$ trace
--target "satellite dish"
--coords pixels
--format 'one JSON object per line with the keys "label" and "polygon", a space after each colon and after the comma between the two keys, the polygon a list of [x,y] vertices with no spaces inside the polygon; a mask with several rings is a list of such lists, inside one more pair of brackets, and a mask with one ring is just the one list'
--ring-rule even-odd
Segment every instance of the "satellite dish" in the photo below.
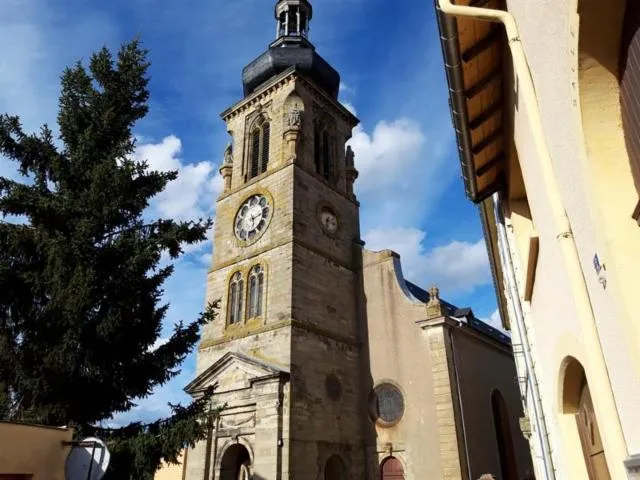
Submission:
{"label": "satellite dish", "polygon": [[96,437],[90,437],[78,442],[73,442],[71,451],[67,457],[65,473],[66,480],[101,480],[105,474],[110,460],[110,454],[104,442]]}

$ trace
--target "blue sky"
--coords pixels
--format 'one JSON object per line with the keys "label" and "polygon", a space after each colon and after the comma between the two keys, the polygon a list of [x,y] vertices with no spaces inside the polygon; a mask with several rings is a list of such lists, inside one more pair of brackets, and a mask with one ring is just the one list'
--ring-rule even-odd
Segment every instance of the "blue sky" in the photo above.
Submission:
{"label": "blue sky", "polygon": [[[320,54],[342,74],[341,100],[362,119],[351,141],[361,175],[355,188],[361,203],[362,234],[370,249],[392,248],[401,254],[406,277],[424,287],[437,282],[444,298],[461,306],[472,306],[477,316],[497,323],[495,300],[477,209],[465,199],[447,101],[446,86],[432,1],[426,0],[315,0],[311,37]],[[186,219],[215,214],[215,199],[222,186],[217,172],[228,136],[219,114],[242,97],[241,70],[275,38],[274,0],[117,0],[88,2],[84,0],[1,0],[0,5],[0,45],[12,45],[0,54],[0,111],[20,115],[26,128],[34,131],[43,123],[55,124],[60,73],[64,67],[105,45],[113,49],[138,34],[151,53],[151,112],[135,131],[140,140],[137,154],[149,160],[153,167],[180,170],[180,177],[155,202],[149,213]],[[164,334],[179,320],[192,321],[203,307],[205,279],[212,246],[206,242],[192,249],[177,263],[175,273],[165,286],[165,298],[171,305]],[[149,420],[166,413],[166,402],[186,401],[182,388],[193,376],[194,356],[188,358],[180,375],[119,420],[138,419]],[[0,175],[16,175],[12,165],[0,157]]]}

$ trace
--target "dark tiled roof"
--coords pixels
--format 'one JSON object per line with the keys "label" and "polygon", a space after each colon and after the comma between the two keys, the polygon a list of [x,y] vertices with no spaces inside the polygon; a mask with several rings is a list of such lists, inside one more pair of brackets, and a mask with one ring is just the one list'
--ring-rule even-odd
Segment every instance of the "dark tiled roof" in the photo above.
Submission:
{"label": "dark tiled roof", "polygon": [[[459,318],[466,318],[469,326],[474,329],[487,335],[504,344],[511,345],[511,340],[509,336],[497,329],[483,322],[475,317],[471,308],[467,307],[463,308],[459,308],[443,300],[440,301],[445,307],[447,314],[452,317]],[[427,291],[409,281],[405,280],[406,285],[412,295],[421,302],[426,303],[429,301],[429,295]]]}
{"label": "dark tiled roof", "polygon": [[[405,282],[409,290],[414,297],[424,303],[427,303],[429,300],[429,296],[428,292],[415,284],[405,279]],[[448,314],[451,315],[457,310],[457,307],[441,299],[441,303],[445,306]]]}
{"label": "dark tiled roof", "polygon": [[459,308],[454,311],[453,316],[458,318],[463,317],[473,316],[473,312],[471,308],[465,307],[467,308]]}
{"label": "dark tiled roof", "polygon": [[312,45],[306,43],[299,45],[291,45],[287,44],[270,48],[244,68],[242,74],[245,97],[249,95],[265,82],[289,68],[294,67],[322,87],[330,96],[337,98],[340,84],[340,74],[316,52]]}

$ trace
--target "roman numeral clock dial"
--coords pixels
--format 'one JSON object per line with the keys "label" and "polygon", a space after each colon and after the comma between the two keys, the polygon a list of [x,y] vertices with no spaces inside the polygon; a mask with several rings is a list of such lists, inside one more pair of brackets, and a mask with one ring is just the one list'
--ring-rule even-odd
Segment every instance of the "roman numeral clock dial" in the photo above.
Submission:
{"label": "roman numeral clock dial", "polygon": [[240,241],[251,242],[257,240],[263,234],[267,227],[271,212],[271,206],[266,196],[262,195],[253,195],[246,200],[240,207],[236,215],[235,224],[235,235]]}

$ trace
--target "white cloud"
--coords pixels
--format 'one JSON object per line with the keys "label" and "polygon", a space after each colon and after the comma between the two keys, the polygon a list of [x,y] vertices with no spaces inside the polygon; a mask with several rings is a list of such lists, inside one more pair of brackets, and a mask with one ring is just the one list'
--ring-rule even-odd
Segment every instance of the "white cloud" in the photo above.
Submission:
{"label": "white cloud", "polygon": [[497,309],[487,318],[481,318],[480,320],[485,323],[499,330],[507,336],[511,337],[511,332],[504,329],[502,323],[502,321],[499,309]]}
{"label": "white cloud", "polygon": [[156,350],[161,346],[167,344],[170,338],[160,337],[154,342],[154,344],[148,348],[148,352],[152,352]]}
{"label": "white cloud", "polygon": [[404,179],[410,177],[411,167],[415,162],[425,141],[425,137],[417,123],[408,119],[399,119],[392,122],[380,121],[369,136],[360,125],[355,129],[350,144],[357,154],[357,165],[360,175],[357,185],[358,191],[363,192],[390,186],[402,187]]}
{"label": "white cloud", "polygon": [[349,142],[355,152],[355,164],[360,174],[355,184],[355,190],[363,205],[363,225],[391,227],[406,226],[412,226],[422,220],[440,196],[452,178],[454,170],[451,166],[447,154],[451,145],[450,135],[432,138],[429,132],[425,132],[419,122],[406,118],[400,118],[393,121],[380,121],[370,134],[361,126],[356,127],[352,138]]}
{"label": "white cloud", "polygon": [[206,254],[202,254],[199,258],[199,261],[204,265],[208,267],[211,265],[213,257],[212,253],[204,253]]}
{"label": "white cloud", "polygon": [[341,81],[339,87],[339,92],[342,96],[342,94],[346,94],[350,92],[353,92],[354,90],[352,87]]}
{"label": "white cloud", "polygon": [[485,322],[487,323],[495,328],[502,329],[502,322],[500,314],[499,309],[497,309],[491,314],[490,318]]}
{"label": "white cloud", "polygon": [[342,104],[348,111],[357,116],[357,111],[354,105],[351,103],[347,101],[341,101]]}
{"label": "white cloud", "polygon": [[185,164],[180,157],[182,146],[181,140],[173,135],[165,137],[160,143],[150,143],[138,145],[134,156],[141,160],[146,160],[151,170],[165,171],[178,170],[178,178],[167,185],[164,191],[157,196],[152,203],[152,208],[159,216],[182,220],[189,220],[212,215],[214,211],[215,199],[221,191],[223,184],[215,164],[208,161],[190,164]]}
{"label": "white cloud", "polygon": [[414,228],[391,228],[389,229],[374,229],[367,232],[364,236],[366,247],[372,250],[390,249],[400,254],[402,263],[403,272],[406,278],[420,285],[427,286],[434,284],[440,288],[445,297],[452,292],[463,293],[471,292],[477,287],[491,283],[488,259],[484,240],[479,240],[474,243],[455,241],[427,250],[422,246],[427,233]]}

